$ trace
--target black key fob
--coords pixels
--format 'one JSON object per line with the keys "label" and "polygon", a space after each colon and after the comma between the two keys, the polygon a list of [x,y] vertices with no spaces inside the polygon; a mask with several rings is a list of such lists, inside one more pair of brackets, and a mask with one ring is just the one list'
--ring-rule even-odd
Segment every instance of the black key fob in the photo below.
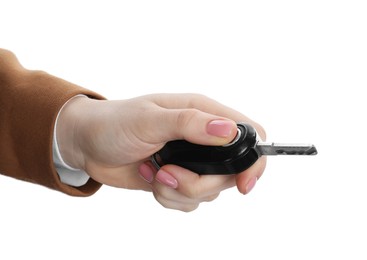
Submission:
{"label": "black key fob", "polygon": [[222,146],[210,146],[194,144],[183,140],[177,140],[168,142],[162,149],[152,156],[152,162],[158,169],[162,166],[168,164],[174,164],[190,170],[201,175],[237,174],[245,170],[255,163],[260,156],[255,149],[258,140],[256,130],[250,124],[241,123],[237,125],[238,127],[238,132],[236,138],[229,144]]}

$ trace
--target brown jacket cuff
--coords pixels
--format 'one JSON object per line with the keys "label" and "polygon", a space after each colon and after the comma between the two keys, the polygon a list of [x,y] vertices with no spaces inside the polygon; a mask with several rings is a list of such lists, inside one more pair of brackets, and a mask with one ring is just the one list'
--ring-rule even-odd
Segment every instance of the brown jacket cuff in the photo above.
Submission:
{"label": "brown jacket cuff", "polygon": [[35,183],[75,196],[87,196],[92,194],[100,188],[101,184],[91,179],[84,186],[78,187],[71,187],[61,182],[54,166],[52,154],[52,146],[53,130],[58,112],[65,103],[72,97],[79,94],[83,94],[91,98],[98,99],[104,99],[103,97],[93,92],[43,72],[31,72],[21,77],[6,78],[5,80],[0,79],[0,173],[9,176],[19,179]]}

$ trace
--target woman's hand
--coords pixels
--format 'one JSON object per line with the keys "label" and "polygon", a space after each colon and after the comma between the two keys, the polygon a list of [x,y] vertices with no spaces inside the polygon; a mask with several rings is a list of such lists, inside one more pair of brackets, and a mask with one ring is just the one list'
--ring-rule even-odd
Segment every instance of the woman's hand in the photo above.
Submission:
{"label": "woman's hand", "polygon": [[219,194],[223,190],[237,185],[239,192],[246,194],[251,190],[265,169],[265,157],[260,158],[252,167],[237,175],[208,175],[200,176],[188,170],[175,165],[165,165],[158,172],[150,162],[150,156],[161,149],[168,141],[180,139],[184,139],[193,143],[208,145],[223,145],[230,142],[237,133],[236,122],[247,122],[254,126],[263,140],[265,140],[265,133],[262,127],[242,114],[211,99],[197,94],[154,94],[126,100],[116,101],[101,101],[90,99],[86,97],[77,97],[68,102],[60,114],[57,132],[60,151],[65,162],[75,168],[84,169],[95,181],[112,186],[130,189],[139,189],[152,191],[156,199],[165,207],[185,211],[190,211],[198,207],[201,202],[214,200]]}

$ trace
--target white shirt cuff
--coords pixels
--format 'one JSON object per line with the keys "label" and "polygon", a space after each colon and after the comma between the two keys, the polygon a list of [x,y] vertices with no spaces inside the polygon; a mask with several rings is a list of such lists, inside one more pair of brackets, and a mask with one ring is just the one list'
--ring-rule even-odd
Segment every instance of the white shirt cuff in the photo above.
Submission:
{"label": "white shirt cuff", "polygon": [[79,96],[85,96],[83,95],[77,95],[67,101],[60,110],[58,114],[55,122],[53,138],[53,158],[54,164],[61,181],[65,184],[76,187],[79,187],[85,185],[88,181],[90,177],[87,173],[81,170],[70,167],[69,165],[64,162],[60,153],[57,141],[57,136],[56,132],[58,119],[61,112],[65,105],[72,99]]}

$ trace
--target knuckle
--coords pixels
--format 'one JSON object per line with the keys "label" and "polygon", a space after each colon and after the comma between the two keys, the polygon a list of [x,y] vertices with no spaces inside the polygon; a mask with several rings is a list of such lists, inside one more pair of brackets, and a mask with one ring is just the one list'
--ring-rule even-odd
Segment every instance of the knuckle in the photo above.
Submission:
{"label": "knuckle", "polygon": [[215,194],[214,194],[205,198],[203,201],[208,202],[210,202],[216,199],[220,194],[221,193],[217,193]]}
{"label": "knuckle", "polygon": [[192,200],[198,200],[196,199],[200,198],[201,192],[198,186],[196,185],[190,185],[184,192],[185,196]]}
{"label": "knuckle", "polygon": [[187,203],[175,201],[172,201],[168,199],[163,195],[158,193],[153,193],[154,196],[157,202],[162,206],[167,209],[170,209],[177,210],[185,212],[189,212],[193,211],[199,207],[199,203]]}
{"label": "knuckle", "polygon": [[207,100],[209,99],[206,95],[198,93],[191,93],[190,96],[190,100],[194,102],[194,103],[197,102],[202,102],[203,100]]}
{"label": "knuckle", "polygon": [[189,108],[191,109],[187,109],[180,111],[177,117],[177,125],[179,128],[183,128],[189,125],[192,120],[199,114],[199,112],[198,110],[194,108]]}
{"label": "knuckle", "polygon": [[166,208],[170,208],[168,204],[168,202],[166,198],[160,194],[155,192],[153,192],[153,195],[156,201],[162,206]]}
{"label": "knuckle", "polygon": [[197,93],[180,93],[182,94],[177,94],[176,98],[178,98],[182,99],[182,104],[184,104],[184,107],[188,108],[200,108],[204,104],[211,101],[213,99],[211,99],[205,95]]}
{"label": "knuckle", "polygon": [[195,108],[201,107],[205,104],[207,104],[213,100],[209,98],[209,97],[203,94],[196,93],[193,93],[189,94],[189,103],[188,107]]}
{"label": "knuckle", "polygon": [[181,211],[186,212],[186,213],[191,212],[195,210],[199,207],[199,203],[195,204],[185,204],[183,205],[179,208],[177,208]]}
{"label": "knuckle", "polygon": [[172,195],[170,190],[171,189],[159,184],[153,183],[153,194],[156,200],[160,201],[164,201],[169,200],[169,199]]}
{"label": "knuckle", "polygon": [[192,200],[194,200],[198,198],[198,192],[194,189],[190,189],[185,192],[186,197]]}

